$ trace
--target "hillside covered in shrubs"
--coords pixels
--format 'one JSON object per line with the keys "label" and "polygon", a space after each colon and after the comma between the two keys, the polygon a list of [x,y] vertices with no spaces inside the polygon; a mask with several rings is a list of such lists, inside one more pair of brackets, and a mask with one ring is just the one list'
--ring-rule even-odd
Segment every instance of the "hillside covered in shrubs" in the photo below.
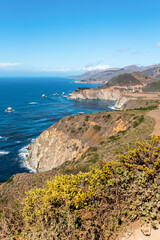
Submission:
{"label": "hillside covered in shrubs", "polygon": [[156,136],[147,141],[136,142],[132,147],[126,144],[126,153],[116,156],[116,162],[99,162],[86,173],[79,172],[78,174],[74,175],[59,174],[46,182],[43,187],[34,189],[29,191],[20,203],[19,212],[17,212],[10,222],[5,218],[1,216],[1,225],[0,230],[2,239],[12,239],[6,237],[10,232],[14,239],[78,239],[118,239],[118,234],[125,228],[126,224],[141,218],[147,222],[151,222],[154,227],[160,219],[160,212],[159,214],[160,205],[160,137]]}

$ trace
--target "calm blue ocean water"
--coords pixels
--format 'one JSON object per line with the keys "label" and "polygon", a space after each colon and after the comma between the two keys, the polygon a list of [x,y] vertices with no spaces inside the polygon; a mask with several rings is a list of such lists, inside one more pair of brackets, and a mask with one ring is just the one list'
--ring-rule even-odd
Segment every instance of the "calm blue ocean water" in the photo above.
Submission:
{"label": "calm blue ocean water", "polygon": [[[69,100],[66,96],[78,87],[94,87],[98,85],[85,84],[85,85],[74,83],[74,79],[58,78],[0,78],[0,182],[4,182],[15,173],[30,172],[30,170],[26,165],[26,161],[24,161],[27,151],[26,145],[27,147],[43,131],[62,118],[62,117],[74,114],[83,113],[98,112],[107,110],[112,111],[108,106],[112,103],[105,101],[77,101]],[[11,113],[4,112],[7,107],[12,107],[15,111]],[[44,93],[48,96],[44,99],[40,96]],[[65,96],[61,96],[62,92],[65,92]],[[57,92],[59,96],[52,95]]]}

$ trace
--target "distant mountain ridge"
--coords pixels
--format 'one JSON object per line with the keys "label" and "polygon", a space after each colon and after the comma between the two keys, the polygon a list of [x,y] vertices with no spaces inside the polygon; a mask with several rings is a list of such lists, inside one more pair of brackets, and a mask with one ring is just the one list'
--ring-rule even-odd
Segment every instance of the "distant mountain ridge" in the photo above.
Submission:
{"label": "distant mountain ridge", "polygon": [[[159,98],[159,96],[155,96],[154,94],[150,95],[151,92],[160,92],[160,80],[151,76],[148,76],[140,72],[133,72],[131,73],[124,73],[114,77],[111,79],[106,83],[100,86],[93,88],[83,88],[77,89],[71,94],[69,96],[70,99],[79,99],[86,100],[90,99],[103,100],[111,100],[116,101],[115,108],[119,109],[123,109],[123,106],[130,100],[142,98]],[[146,96],[145,93],[149,93]]]}
{"label": "distant mountain ridge", "polygon": [[148,76],[142,73],[138,72],[133,72],[131,73],[127,73],[121,74],[111,79],[105,84],[98,88],[104,88],[114,86],[126,87],[133,86],[141,85],[142,86],[146,86],[146,85],[151,83],[156,82],[159,80],[151,76]]}
{"label": "distant mountain ridge", "polygon": [[[115,77],[121,74],[133,72],[141,72],[147,75],[154,76],[152,77],[158,76],[159,79],[160,77],[160,64],[155,64],[157,65],[146,66],[148,67],[143,66],[139,66],[133,65],[127,66],[123,68],[111,68],[101,71],[89,71],[79,76],[75,76],[72,78],[77,79],[78,82],[83,83],[99,83],[104,84],[114,77]],[[159,74],[156,75],[156,70],[159,69]]]}
{"label": "distant mountain ridge", "polygon": [[151,68],[146,70],[141,73],[143,73],[149,76],[152,76],[158,79],[160,79],[160,67],[153,67],[155,68]]}

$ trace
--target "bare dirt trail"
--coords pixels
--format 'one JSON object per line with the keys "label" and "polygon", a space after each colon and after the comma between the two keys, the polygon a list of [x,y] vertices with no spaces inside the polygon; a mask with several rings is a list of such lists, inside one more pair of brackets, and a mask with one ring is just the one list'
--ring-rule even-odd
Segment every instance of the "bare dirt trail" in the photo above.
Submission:
{"label": "bare dirt trail", "polygon": [[136,223],[132,223],[127,231],[119,238],[116,240],[160,240],[160,226],[159,224],[155,230],[151,225],[152,224],[147,224],[141,225],[140,222],[134,222]]}
{"label": "bare dirt trail", "polygon": [[153,130],[152,135],[160,135],[160,105],[159,108],[154,110],[152,110],[148,112],[147,113],[146,115],[154,119],[156,123],[154,128],[154,132]]}
{"label": "bare dirt trail", "polygon": [[[140,225],[140,223],[133,223],[130,228],[131,229],[128,229],[124,235],[117,240],[160,240],[160,225],[157,226],[157,229],[153,229],[150,224],[150,226],[148,227],[145,226],[144,229]],[[154,110],[149,111],[146,115],[154,119],[156,123],[154,129],[154,130],[151,135],[160,135],[160,105],[159,108]]]}

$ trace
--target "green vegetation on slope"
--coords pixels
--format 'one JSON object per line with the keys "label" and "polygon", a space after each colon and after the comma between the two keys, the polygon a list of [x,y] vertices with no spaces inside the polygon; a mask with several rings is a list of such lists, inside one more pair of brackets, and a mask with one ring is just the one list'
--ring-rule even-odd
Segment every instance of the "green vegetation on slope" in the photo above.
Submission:
{"label": "green vegetation on slope", "polygon": [[131,73],[124,73],[126,74],[122,74],[113,78],[108,82],[108,86],[128,86],[141,85],[141,82],[133,76],[132,75]]}
{"label": "green vegetation on slope", "polygon": [[[75,116],[66,117],[56,124],[58,128],[72,136],[81,138],[84,142],[88,140],[90,136],[94,140],[78,160],[68,161],[60,167],[43,173],[31,174],[24,173],[15,175],[6,183],[0,185],[0,239],[12,240],[11,236],[16,236],[14,240],[45,239],[95,239],[107,239],[107,234],[112,235],[114,240],[113,228],[116,232],[119,227],[114,226],[115,217],[112,219],[116,204],[115,199],[106,205],[103,201],[108,201],[107,193],[109,195],[111,194],[100,189],[101,200],[100,195],[87,197],[89,205],[84,205],[82,199],[77,201],[82,205],[76,209],[76,201],[74,204],[72,197],[70,200],[73,207],[70,208],[67,201],[67,205],[63,204],[61,200],[55,207],[52,201],[50,207],[46,204],[46,214],[40,217],[38,221],[35,215],[35,221],[32,219],[28,220],[28,214],[26,209],[27,205],[22,204],[22,200],[25,196],[25,192],[37,188],[43,191],[47,185],[43,186],[47,179],[62,179],[59,177],[54,177],[59,173],[68,183],[68,194],[71,193],[70,179],[78,179],[78,176],[82,176],[80,185],[75,184],[75,191],[73,195],[83,187],[85,200],[85,194],[88,194],[89,183],[88,176],[94,172],[93,168],[100,172],[101,167],[106,167],[109,161],[116,162],[116,154],[126,154],[127,150],[126,146],[134,147],[134,140],[146,140],[153,130],[154,126],[154,120],[144,115],[148,109],[139,110],[97,113]],[[43,206],[37,204],[43,204],[43,199],[35,197],[35,204],[43,210]],[[105,214],[111,212],[112,221],[106,222]],[[101,126],[98,131],[94,129],[95,125]],[[135,120],[138,124],[134,129],[133,125]],[[86,185],[82,180],[86,175]],[[126,214],[126,222],[131,220]],[[94,191],[98,193],[98,189],[96,185]],[[61,192],[58,192],[59,197],[63,195]],[[32,199],[28,206],[33,205]],[[75,132],[71,133],[74,125]],[[24,208],[23,217],[22,216],[22,208]],[[36,208],[33,206],[33,213],[34,212]],[[66,174],[71,176],[66,177]],[[39,226],[36,225],[39,221]]]}
{"label": "green vegetation on slope", "polygon": [[160,92],[160,81],[156,81],[158,82],[154,82],[149,84],[143,88],[143,92]]}
{"label": "green vegetation on slope", "polygon": [[151,99],[139,98],[137,99],[132,99],[128,101],[128,102],[123,105],[123,110],[127,110],[130,111],[131,109],[136,110],[145,110],[147,111],[152,110],[158,108],[158,106],[160,103],[160,101],[157,99]]}
{"label": "green vegetation on slope", "polygon": [[160,154],[160,137],[154,137],[149,141],[137,142],[134,147],[129,147],[128,152],[117,157],[117,162],[100,163],[88,173],[80,173],[76,175],[58,175],[46,183],[43,188],[37,188],[27,193],[27,197],[23,200],[22,209],[22,218],[23,226],[19,235],[24,239],[102,239],[116,239],[116,233],[128,222],[134,221],[140,218],[155,225],[157,220],[160,220],[160,215],[159,211],[160,205]]}

